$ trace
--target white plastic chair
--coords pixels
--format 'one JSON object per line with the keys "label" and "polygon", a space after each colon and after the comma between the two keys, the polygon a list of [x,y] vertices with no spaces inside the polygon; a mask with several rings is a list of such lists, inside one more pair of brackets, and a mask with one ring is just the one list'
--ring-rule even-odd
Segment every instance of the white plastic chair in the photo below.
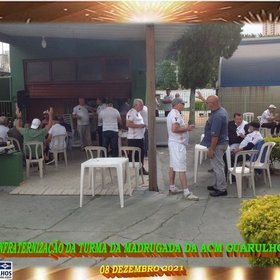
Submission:
{"label": "white plastic chair", "polygon": [[38,163],[39,167],[40,174],[40,178],[43,178],[43,166],[44,160],[43,147],[43,143],[41,142],[36,141],[32,141],[24,143],[24,148],[26,164],[26,174],[28,178],[30,174],[30,165],[33,163]]}
{"label": "white plastic chair", "polygon": [[103,157],[107,157],[107,151],[105,147],[99,146],[86,146],[85,149],[87,159],[94,158]]}
{"label": "white plastic chair", "polygon": [[[248,178],[250,185],[253,189],[254,196],[255,196],[255,192],[254,173],[254,169],[252,168],[254,155],[255,155],[259,152],[256,150],[249,150],[245,151],[241,151],[236,153],[235,156],[234,166],[228,169],[228,177],[229,175],[233,175],[236,177],[236,181],[238,198],[242,198],[242,179],[243,177]],[[240,167],[238,161],[237,161],[239,156],[243,157],[242,158],[242,161],[240,163]],[[246,156],[250,156],[250,161],[246,161]]]}
{"label": "white plastic chair", "polygon": [[62,153],[64,156],[65,165],[67,166],[67,143],[66,145],[67,139],[67,134],[63,134],[65,135],[59,135],[53,136],[51,140],[57,147],[53,147],[53,148],[49,150],[49,153],[53,153],[55,164],[56,168],[58,165],[58,154]]}
{"label": "white plastic chair", "polygon": [[[270,155],[273,148],[276,144],[275,142],[267,142],[262,145],[262,146],[257,159],[254,161],[252,166],[253,170],[258,169],[263,169],[264,181],[266,185],[266,177],[265,170],[267,173],[269,183],[269,187],[272,188],[271,178],[270,173],[270,169],[269,165]],[[251,164],[248,162],[246,162],[246,166],[248,166]]]}
{"label": "white plastic chair", "polygon": [[[207,156],[208,148],[205,146],[198,144],[195,145],[194,163],[194,183],[197,183],[198,165],[198,161],[200,160],[200,165],[202,161],[202,157],[206,154],[206,158]],[[226,159],[228,168],[232,167],[231,166],[231,162],[230,149],[228,145],[226,152]],[[232,184],[232,177],[230,174],[229,179],[230,184]]]}
{"label": "white plastic chair", "polygon": [[253,121],[254,119],[254,113],[252,112],[247,112],[243,113],[243,119],[249,123]]}
{"label": "white plastic chair", "polygon": [[[135,169],[135,177],[136,185],[138,188],[139,184],[139,171],[141,172],[142,182],[143,185],[144,183],[143,170],[141,160],[141,149],[137,147],[127,146],[122,146],[121,149],[121,155],[123,155],[127,158],[129,158],[131,154],[131,156],[132,162],[129,162],[129,167]],[[139,159],[139,160],[137,163],[135,160],[135,154],[138,153]]]}
{"label": "white plastic chair", "polygon": [[[99,146],[86,146],[85,149],[87,159],[95,158],[106,157],[107,157],[107,149],[105,147]],[[102,169],[102,180],[103,184],[105,180],[105,173],[103,167]],[[111,170],[109,167],[109,171],[112,184],[113,183],[112,174],[111,175]],[[90,177],[91,179],[91,175],[90,173]]]}
{"label": "white plastic chair", "polygon": [[72,118],[72,114],[64,114],[63,116],[64,122],[70,125],[71,126],[72,136],[70,138],[71,150],[72,148],[73,147],[80,147],[80,139],[78,131],[74,129],[73,119]]}
{"label": "white plastic chair", "polygon": [[12,143],[17,151],[21,151],[20,143],[19,142],[16,138],[12,137],[8,137],[8,139],[11,143],[11,145]]}

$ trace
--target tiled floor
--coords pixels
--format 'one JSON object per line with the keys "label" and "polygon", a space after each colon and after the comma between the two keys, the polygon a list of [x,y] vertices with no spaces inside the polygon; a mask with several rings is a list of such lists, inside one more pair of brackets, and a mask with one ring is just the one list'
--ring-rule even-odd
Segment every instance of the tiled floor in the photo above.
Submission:
{"label": "tiled floor", "polygon": [[[43,179],[40,179],[37,167],[32,167],[29,178],[25,178],[24,182],[18,187],[9,193],[12,194],[35,195],[80,195],[80,163],[86,160],[82,152],[78,150],[74,150],[71,160],[68,161],[68,166],[66,167],[63,162],[60,162],[57,168],[53,165],[46,166]],[[117,179],[115,170],[113,167],[111,170],[112,173],[113,185],[111,181],[108,170],[105,170],[105,182],[103,187],[101,183],[101,170],[97,171],[96,179],[97,181],[97,186],[95,190],[95,195],[118,195]],[[88,176],[86,171],[84,190],[84,195],[91,195],[91,189],[88,182]],[[133,191],[136,187],[135,174],[134,170],[130,170],[131,178],[131,183]],[[148,176],[144,176],[144,185],[142,186],[141,176],[139,176],[139,184],[140,188],[148,184]],[[124,187],[124,194],[129,196],[129,190],[127,182]],[[144,166],[147,166],[146,162]]]}

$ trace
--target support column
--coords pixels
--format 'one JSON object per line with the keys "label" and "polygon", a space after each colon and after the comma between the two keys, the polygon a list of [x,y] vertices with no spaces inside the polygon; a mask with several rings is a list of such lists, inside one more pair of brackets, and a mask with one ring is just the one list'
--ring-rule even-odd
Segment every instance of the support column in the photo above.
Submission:
{"label": "support column", "polygon": [[147,25],[146,28],[146,70],[147,68],[146,75],[146,96],[148,111],[148,126],[149,148],[148,152],[149,164],[149,191],[158,191],[157,178],[157,162],[156,145],[155,122],[155,111],[156,107],[155,100],[155,44],[154,29],[154,25]]}

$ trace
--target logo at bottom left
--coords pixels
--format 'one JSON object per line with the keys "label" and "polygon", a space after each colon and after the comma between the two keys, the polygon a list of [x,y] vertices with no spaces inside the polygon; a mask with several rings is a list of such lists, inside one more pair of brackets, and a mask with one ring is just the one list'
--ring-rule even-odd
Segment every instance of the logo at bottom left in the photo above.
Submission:
{"label": "logo at bottom left", "polygon": [[13,262],[7,261],[1,261],[0,264],[0,279],[13,279]]}

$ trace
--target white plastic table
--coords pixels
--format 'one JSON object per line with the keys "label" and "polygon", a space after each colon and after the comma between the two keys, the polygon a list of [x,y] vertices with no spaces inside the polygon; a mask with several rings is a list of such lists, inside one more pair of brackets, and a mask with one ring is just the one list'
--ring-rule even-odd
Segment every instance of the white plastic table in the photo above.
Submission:
{"label": "white plastic table", "polygon": [[[117,173],[118,185],[120,201],[121,208],[125,207],[124,206],[124,170],[125,170],[126,177],[129,187],[129,191],[130,197],[132,194],[129,167],[129,161],[127,158],[119,157],[109,157],[105,158],[98,158],[90,159],[86,161],[81,164],[81,168],[80,189],[80,208],[83,204],[83,198],[84,176],[85,168],[89,168],[89,175],[91,178],[92,197],[95,195],[95,175],[94,177],[95,168],[116,168]],[[104,183],[102,179],[102,184]]]}

